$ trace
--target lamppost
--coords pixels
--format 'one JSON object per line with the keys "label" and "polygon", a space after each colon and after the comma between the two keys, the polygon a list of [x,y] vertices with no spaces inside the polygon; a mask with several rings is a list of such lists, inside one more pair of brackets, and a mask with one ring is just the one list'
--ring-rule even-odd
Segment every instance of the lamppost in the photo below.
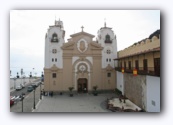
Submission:
{"label": "lamppost", "polygon": [[32,73],[33,72],[30,72],[29,81],[31,84]]}
{"label": "lamppost", "polygon": [[40,82],[40,101],[42,99],[42,95],[41,86],[42,82]]}
{"label": "lamppost", "polygon": [[16,81],[15,83],[16,79],[14,76],[13,80],[14,78],[14,89],[16,89]]}
{"label": "lamppost", "polygon": [[34,93],[34,98],[33,109],[35,109],[35,86],[33,91]]}
{"label": "lamppost", "polygon": [[18,71],[17,73],[17,78],[19,78]]}
{"label": "lamppost", "polygon": [[23,69],[21,69],[21,84],[23,84]]}
{"label": "lamppost", "polygon": [[26,78],[25,74],[23,77],[24,81],[24,86],[25,84],[25,76]]}
{"label": "lamppost", "polygon": [[33,68],[33,79],[34,77],[34,69],[36,68]]}
{"label": "lamppost", "polygon": [[22,113],[23,111],[23,103],[24,95],[26,94],[22,93],[21,97],[22,105]]}

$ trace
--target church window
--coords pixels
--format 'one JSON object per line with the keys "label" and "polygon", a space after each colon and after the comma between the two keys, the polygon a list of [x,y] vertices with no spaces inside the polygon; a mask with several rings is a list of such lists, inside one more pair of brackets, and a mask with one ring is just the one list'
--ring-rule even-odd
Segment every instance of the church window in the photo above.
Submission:
{"label": "church window", "polygon": [[110,39],[110,35],[107,34],[105,37],[105,43],[112,43],[112,41]]}
{"label": "church window", "polygon": [[108,58],[106,60],[108,63]]}
{"label": "church window", "polygon": [[54,58],[52,58],[52,62],[54,62]]}
{"label": "church window", "polygon": [[111,52],[111,50],[107,50],[107,54],[110,54]]}
{"label": "church window", "polygon": [[143,70],[146,71],[148,70],[147,59],[144,59],[143,62]]}
{"label": "church window", "polygon": [[52,78],[56,78],[56,73],[52,73]]}
{"label": "church window", "polygon": [[135,67],[138,71],[139,68],[139,64],[138,60],[135,60]]}
{"label": "church window", "polygon": [[109,57],[109,62],[111,62],[111,59]]}
{"label": "church window", "polygon": [[124,69],[126,69],[126,62],[124,60]]}
{"label": "church window", "polygon": [[55,53],[53,54],[57,53],[57,50],[56,49],[52,49],[52,53]]}
{"label": "church window", "polygon": [[55,58],[55,62],[57,62],[57,58]]}
{"label": "church window", "polygon": [[129,68],[131,71],[131,61],[128,62]]}
{"label": "church window", "polygon": [[111,77],[111,73],[107,73],[107,77]]}
{"label": "church window", "polygon": [[56,33],[53,33],[52,37],[51,42],[58,42],[58,37]]}

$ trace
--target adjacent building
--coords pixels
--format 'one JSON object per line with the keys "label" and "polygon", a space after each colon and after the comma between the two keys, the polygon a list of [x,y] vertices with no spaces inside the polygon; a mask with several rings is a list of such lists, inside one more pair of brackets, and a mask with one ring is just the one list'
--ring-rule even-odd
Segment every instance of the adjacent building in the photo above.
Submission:
{"label": "adjacent building", "polygon": [[118,66],[115,68],[117,76],[117,88],[127,97],[133,102],[140,107],[148,112],[160,112],[160,30],[157,30],[147,38],[132,45],[125,49],[118,52],[118,58],[115,58],[116,61],[118,61]]}

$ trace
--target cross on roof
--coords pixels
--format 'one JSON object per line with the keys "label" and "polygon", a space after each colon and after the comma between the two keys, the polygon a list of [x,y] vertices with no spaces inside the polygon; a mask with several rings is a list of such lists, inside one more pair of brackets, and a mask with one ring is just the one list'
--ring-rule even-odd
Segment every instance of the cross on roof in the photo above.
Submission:
{"label": "cross on roof", "polygon": [[104,25],[106,28],[106,18],[104,19],[105,23]]}
{"label": "cross on roof", "polygon": [[82,25],[81,29],[82,27],[82,31],[83,33],[83,28],[84,28]]}

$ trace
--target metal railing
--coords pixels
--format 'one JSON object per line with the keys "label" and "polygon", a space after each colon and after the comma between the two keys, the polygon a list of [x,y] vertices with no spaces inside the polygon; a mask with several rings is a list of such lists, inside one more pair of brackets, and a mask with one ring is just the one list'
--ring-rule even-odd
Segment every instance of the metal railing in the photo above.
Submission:
{"label": "metal railing", "polygon": [[[160,68],[157,68],[157,69],[153,67],[147,67],[147,68],[145,71],[143,67],[139,67],[137,70],[137,74],[140,75],[146,75],[155,76],[159,76],[160,78]],[[133,73],[133,71],[135,68],[136,67],[131,67],[131,69],[127,68],[124,69],[124,73]],[[115,67],[115,70],[121,72],[122,72],[122,67]]]}

